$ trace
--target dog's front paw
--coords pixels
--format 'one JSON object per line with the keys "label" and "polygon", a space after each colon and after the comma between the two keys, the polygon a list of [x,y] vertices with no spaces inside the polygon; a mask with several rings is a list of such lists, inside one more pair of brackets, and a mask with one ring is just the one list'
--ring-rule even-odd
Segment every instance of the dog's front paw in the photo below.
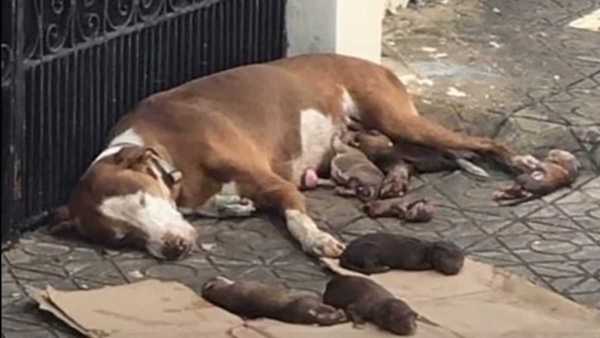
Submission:
{"label": "dog's front paw", "polygon": [[336,239],[331,235],[322,231],[317,234],[310,240],[304,245],[304,250],[309,253],[319,257],[323,257],[336,258],[340,256],[345,249],[345,245],[341,242]]}
{"label": "dog's front paw", "polygon": [[218,213],[220,217],[247,217],[252,215],[256,210],[255,206],[254,206],[253,202],[247,199],[240,199],[239,203],[235,203],[220,205],[218,209]]}

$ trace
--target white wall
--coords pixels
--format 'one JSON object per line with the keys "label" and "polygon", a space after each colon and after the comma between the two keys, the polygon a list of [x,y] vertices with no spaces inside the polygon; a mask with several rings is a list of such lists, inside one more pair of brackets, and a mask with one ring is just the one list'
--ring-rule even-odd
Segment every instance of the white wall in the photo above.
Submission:
{"label": "white wall", "polygon": [[288,56],[309,53],[330,52],[355,56],[371,60],[379,63],[381,59],[381,31],[385,0],[288,0],[286,9],[288,38],[289,43]]}

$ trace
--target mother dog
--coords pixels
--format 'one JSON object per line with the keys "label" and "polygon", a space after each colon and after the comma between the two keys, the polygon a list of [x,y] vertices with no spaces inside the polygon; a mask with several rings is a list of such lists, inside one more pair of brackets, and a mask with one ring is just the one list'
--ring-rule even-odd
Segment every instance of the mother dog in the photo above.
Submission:
{"label": "mother dog", "polygon": [[331,156],[331,139],[352,120],[359,121],[368,129],[377,129],[391,138],[426,145],[441,151],[454,150],[471,150],[509,164],[513,155],[510,150],[488,138],[458,134],[420,116],[404,86],[391,71],[369,61],[338,55],[304,55],[263,64],[243,66],[191,81],[175,88],[155,94],[143,100],[113,127],[107,148],[94,160],[73,191],[67,207],[62,210],[63,221],[73,223],[84,237],[106,245],[139,245],[156,257],[174,259],[184,256],[194,247],[197,235],[195,229],[183,218],[181,210],[197,210],[212,207],[216,213],[247,214],[255,207],[275,209],[285,217],[287,228],[306,252],[320,256],[337,257],[345,247],[338,240],[320,229],[308,215],[304,199],[298,188],[306,169],[324,170]]}

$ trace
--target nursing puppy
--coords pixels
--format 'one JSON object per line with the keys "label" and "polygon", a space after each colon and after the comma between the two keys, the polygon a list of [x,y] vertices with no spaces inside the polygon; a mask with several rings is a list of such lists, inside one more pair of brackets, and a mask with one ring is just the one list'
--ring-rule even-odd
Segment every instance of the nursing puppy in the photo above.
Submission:
{"label": "nursing puppy", "polygon": [[524,173],[516,177],[514,184],[508,187],[498,190],[494,195],[494,200],[518,200],[506,205],[516,205],[551,193],[561,188],[570,186],[577,178],[580,165],[575,156],[566,151],[557,149],[552,149],[544,160],[540,161],[531,156],[517,157],[517,162]]}
{"label": "nursing puppy", "polygon": [[[397,167],[402,165],[411,167],[411,174],[415,172],[422,173],[430,173],[451,170],[461,169],[476,176],[483,177],[489,177],[486,171],[469,161],[476,158],[476,153],[465,151],[454,151],[450,150],[442,152],[426,146],[405,142],[399,142],[392,143],[391,139],[384,134],[376,130],[361,130],[355,133],[352,144],[363,151],[369,158],[373,162],[386,173],[388,173]],[[356,128],[356,124],[352,125]]]}
{"label": "nursing puppy", "polygon": [[[394,143],[386,136],[376,130],[368,130],[359,130],[352,133],[352,137],[349,140],[349,144],[359,149],[374,163],[384,172],[385,176],[379,194],[379,198],[392,198],[402,196],[406,194],[410,180],[415,173],[415,166],[406,162],[402,156],[395,149]],[[351,125],[356,129],[361,127],[356,124]]]}
{"label": "nursing puppy", "polygon": [[273,286],[253,281],[233,281],[220,276],[207,281],[202,288],[202,296],[212,303],[242,317],[251,319],[258,318],[270,318],[290,323],[307,324],[314,324],[325,326],[346,322],[347,319],[343,311],[325,304],[315,295],[308,293],[293,292],[282,287]]}
{"label": "nursing puppy", "polygon": [[394,269],[419,271],[432,269],[445,275],[454,275],[459,273],[464,263],[464,254],[461,249],[451,242],[443,241],[432,242],[394,234],[382,233],[375,233],[362,236],[352,241],[347,247],[340,258],[340,265],[345,268],[366,274],[381,273]]}
{"label": "nursing puppy", "polygon": [[364,202],[378,198],[391,198],[402,196],[406,193],[409,181],[414,171],[413,167],[401,161],[384,167],[374,165],[369,158],[376,158],[387,150],[386,148],[393,149],[393,143],[387,138],[372,139],[375,143],[384,142],[383,144],[376,144],[358,149],[347,145],[354,145],[355,131],[347,131],[333,139],[333,148],[336,154],[330,162],[330,176],[332,180],[320,178],[314,169],[305,170],[302,181],[302,188],[306,190],[318,187],[334,187],[338,184],[337,193],[346,196],[356,196]]}
{"label": "nursing puppy", "polygon": [[376,283],[368,279],[360,277],[339,275],[334,277],[328,282],[323,298],[324,303],[332,306],[336,308],[344,309],[349,319],[356,325],[362,324],[368,321],[373,323],[382,329],[400,335],[412,335],[416,332],[418,315],[410,306],[403,301],[395,297],[388,291]]}
{"label": "nursing puppy", "polygon": [[372,200],[378,197],[384,175],[380,169],[372,163],[364,153],[359,150],[349,146],[343,142],[341,135],[334,138],[332,143],[335,155],[331,161],[331,178],[340,186],[335,190],[338,194],[346,196],[355,196],[364,201]]}

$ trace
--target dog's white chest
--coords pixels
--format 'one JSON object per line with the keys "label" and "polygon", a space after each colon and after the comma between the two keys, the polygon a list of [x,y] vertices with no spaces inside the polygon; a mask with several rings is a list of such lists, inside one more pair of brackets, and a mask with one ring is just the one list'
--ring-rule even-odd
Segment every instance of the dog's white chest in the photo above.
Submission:
{"label": "dog's white chest", "polygon": [[334,134],[338,131],[339,127],[335,125],[331,119],[314,108],[301,111],[301,119],[300,123],[302,154],[293,161],[293,175],[292,179],[295,184],[299,184],[304,171],[309,168],[316,168],[322,161],[324,157],[331,148],[331,141]]}

